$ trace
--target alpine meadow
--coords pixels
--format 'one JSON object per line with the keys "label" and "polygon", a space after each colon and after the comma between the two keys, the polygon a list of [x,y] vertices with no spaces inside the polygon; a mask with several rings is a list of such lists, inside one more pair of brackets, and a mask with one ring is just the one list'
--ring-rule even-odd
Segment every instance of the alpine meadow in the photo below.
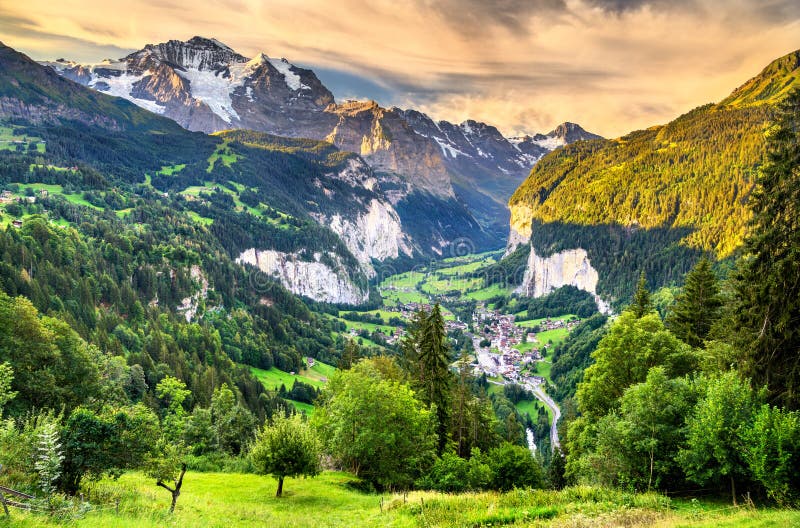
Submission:
{"label": "alpine meadow", "polygon": [[800,9],[795,1],[647,0],[417,1],[394,3],[343,0],[334,7],[322,1],[68,2],[29,1],[0,8],[0,527],[498,527],[800,527]]}

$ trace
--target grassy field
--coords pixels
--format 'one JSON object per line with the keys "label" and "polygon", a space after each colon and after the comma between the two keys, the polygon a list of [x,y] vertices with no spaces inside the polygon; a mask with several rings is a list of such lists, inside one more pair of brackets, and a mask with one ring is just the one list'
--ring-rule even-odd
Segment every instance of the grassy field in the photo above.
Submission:
{"label": "grassy field", "polygon": [[295,380],[314,386],[316,388],[321,388],[324,384],[323,378],[327,378],[336,370],[332,366],[316,362],[313,368],[302,371],[294,375],[280,370],[275,367],[265,370],[251,367],[251,371],[268,390],[277,390],[281,385],[285,386],[287,390],[290,390]]}
{"label": "grassy field", "polygon": [[[87,485],[86,493],[95,507],[85,517],[71,521],[66,525],[85,528],[132,528],[179,527],[183,528],[306,527],[465,527],[505,526],[598,528],[613,527],[705,528],[741,526],[755,528],[799,526],[800,512],[791,510],[732,508],[723,503],[671,499],[654,493],[641,494],[591,487],[574,487],[560,491],[534,490],[515,490],[504,494],[492,492],[457,494],[422,492],[377,495],[357,492],[347,485],[354,480],[351,475],[339,472],[326,472],[312,479],[286,479],[283,498],[275,498],[276,482],[272,477],[243,474],[196,473],[190,471],[186,476],[175,514],[168,514],[169,494],[140,473],[127,473],[117,481],[105,480]],[[45,516],[13,510],[11,520],[0,521],[4,527],[47,527],[65,525]]]}
{"label": "grassy field", "polygon": [[239,159],[239,156],[231,151],[228,145],[228,140],[223,140],[223,142],[219,144],[212,155],[208,159],[209,165],[207,169],[209,173],[213,170],[215,163],[218,161],[229,167]]}
{"label": "grassy field", "polygon": [[[260,382],[269,390],[278,390],[282,384],[290,391],[295,380],[311,385],[316,388],[321,388],[335,371],[335,367],[317,361],[311,369],[306,369],[295,375],[280,370],[274,367],[268,370],[259,369],[254,367],[250,367],[251,371]],[[313,414],[314,406],[307,403],[291,400],[287,400],[298,410],[304,412],[309,415]]]}
{"label": "grassy field", "polygon": [[14,135],[13,132],[15,128],[20,128],[13,126],[0,126],[0,150],[16,150],[19,144],[27,151],[30,144],[35,144],[38,153],[44,153],[46,150],[46,144],[38,137],[23,135]]}
{"label": "grassy field", "polygon": [[204,217],[193,211],[188,211],[187,213],[190,218],[195,222],[202,225],[209,225],[213,223],[213,219]]}

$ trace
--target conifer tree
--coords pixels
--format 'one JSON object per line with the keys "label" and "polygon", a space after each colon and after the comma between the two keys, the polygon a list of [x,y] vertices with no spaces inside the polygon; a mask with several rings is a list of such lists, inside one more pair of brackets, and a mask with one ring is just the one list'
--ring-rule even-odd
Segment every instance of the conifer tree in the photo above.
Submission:
{"label": "conifer tree", "polygon": [[634,294],[632,303],[629,309],[635,314],[639,319],[653,310],[653,306],[649,290],[647,288],[647,283],[644,271],[642,271]]}
{"label": "conifer tree", "polygon": [[708,259],[704,258],[687,274],[683,291],[678,297],[675,305],[666,318],[665,325],[675,336],[691,346],[697,348],[702,346],[714,323],[718,320],[722,303],[718,282]]}
{"label": "conifer tree", "polygon": [[347,339],[341,358],[338,364],[338,368],[344,370],[348,370],[356,364],[361,357],[361,351],[359,345],[352,339]]}
{"label": "conifer tree", "polygon": [[441,454],[447,442],[449,429],[451,390],[450,353],[443,317],[438,302],[433,308],[419,336],[419,366],[423,397],[429,405],[436,407],[437,431],[439,438],[438,452]]}
{"label": "conifer tree", "polygon": [[767,385],[771,401],[795,409],[800,408],[800,289],[800,89],[795,88],[781,105],[768,138],[769,147],[767,163],[762,167],[757,186],[750,200],[753,216],[745,245],[747,256],[743,261],[735,278],[736,300],[734,312],[735,326],[740,330],[737,343],[745,354],[745,374],[751,377],[755,383]]}

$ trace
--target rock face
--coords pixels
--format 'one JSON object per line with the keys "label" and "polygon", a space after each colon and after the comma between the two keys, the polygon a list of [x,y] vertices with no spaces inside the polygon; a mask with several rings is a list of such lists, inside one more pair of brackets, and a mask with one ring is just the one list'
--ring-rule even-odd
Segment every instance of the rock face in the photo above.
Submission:
{"label": "rock face", "polygon": [[331,228],[342,240],[350,251],[357,259],[365,272],[370,277],[374,276],[373,260],[383,261],[389,259],[395,259],[402,255],[411,256],[413,252],[407,236],[403,232],[402,225],[396,211],[390,205],[374,198],[370,203],[366,213],[362,214],[353,220],[337,214],[329,218],[322,218],[320,222]]}
{"label": "rock face", "polygon": [[528,261],[522,284],[515,292],[532,297],[540,297],[546,295],[556,289],[565,286],[573,286],[592,294],[601,312],[610,314],[610,306],[598,296],[596,288],[599,278],[598,272],[593,268],[585,250],[581,248],[566,250],[544,258],[536,254],[532,247]]}
{"label": "rock face", "polygon": [[[405,202],[399,210],[406,232],[426,233],[424,240],[415,240],[420,248],[439,247],[441,240],[449,241],[469,237],[478,250],[501,247],[509,221],[507,201],[542,154],[578,137],[573,124],[566,123],[549,134],[507,139],[493,126],[469,120],[458,125],[444,121],[435,121],[419,111],[380,107],[376,102],[349,101],[339,104],[311,70],[300,68],[283,59],[273,59],[262,53],[250,60],[214,39],[195,37],[185,42],[174,40],[159,44],[150,44],[124,58],[92,65],[83,65],[62,60],[44,63],[64,76],[92,88],[127,99],[151,111],[170,117],[187,129],[208,132],[230,129],[249,129],[287,137],[326,140],[343,150],[358,153],[373,167],[387,198],[395,205]],[[448,212],[447,221],[418,214],[434,201]],[[432,230],[413,224],[432,220],[438,228]],[[470,226],[466,233],[461,226]]]}
{"label": "rock face", "polygon": [[[356,305],[364,303],[369,297],[369,289],[355,284],[336,255],[327,255],[327,260],[319,253],[314,255],[315,261],[302,261],[298,255],[269,250],[247,249],[235,260],[241,264],[250,264],[280,283],[291,292],[321,302]],[[264,281],[256,279],[251,281],[256,287],[266,285]]]}

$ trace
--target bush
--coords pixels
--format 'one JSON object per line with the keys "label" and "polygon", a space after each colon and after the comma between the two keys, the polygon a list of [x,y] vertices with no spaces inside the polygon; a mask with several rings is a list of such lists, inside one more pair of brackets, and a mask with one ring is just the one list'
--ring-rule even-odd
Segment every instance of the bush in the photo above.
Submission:
{"label": "bush", "polygon": [[757,412],[753,420],[752,426],[743,433],[745,448],[745,458],[753,477],[763,485],[769,497],[784,506],[800,506],[800,483],[797,478],[800,473],[800,413],[785,411],[765,404]]}
{"label": "bush", "polygon": [[543,472],[541,466],[533,457],[529,449],[506,442],[489,452],[488,462],[493,474],[492,487],[503,492],[516,488],[542,488],[544,484]]}
{"label": "bush", "polygon": [[445,492],[452,492],[456,493],[486,489],[490,486],[493,476],[491,469],[478,449],[474,449],[470,459],[464,459],[453,453],[445,453],[434,464],[428,474],[417,482],[417,487]]}

